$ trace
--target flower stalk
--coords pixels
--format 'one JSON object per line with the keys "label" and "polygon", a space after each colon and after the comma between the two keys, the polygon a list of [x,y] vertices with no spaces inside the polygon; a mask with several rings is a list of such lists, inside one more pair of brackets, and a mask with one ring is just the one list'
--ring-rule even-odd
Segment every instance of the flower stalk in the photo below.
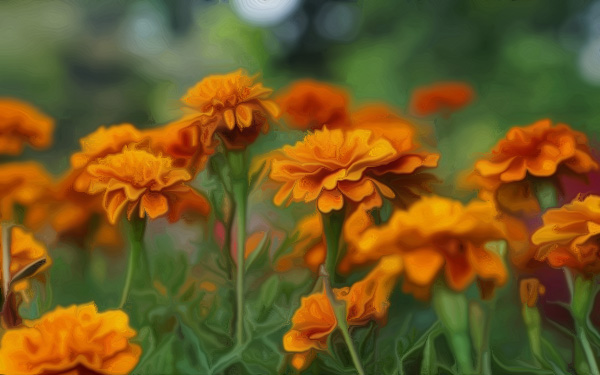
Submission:
{"label": "flower stalk", "polygon": [[471,344],[468,325],[468,304],[466,296],[462,293],[458,293],[451,290],[441,283],[437,283],[432,296],[434,309],[444,328],[447,340],[454,355],[460,374],[474,374]]}
{"label": "flower stalk", "polygon": [[231,151],[227,154],[229,165],[231,170],[232,192],[235,209],[235,215],[237,222],[237,253],[236,257],[237,263],[235,284],[236,288],[236,341],[238,346],[243,344],[244,336],[244,325],[243,321],[244,301],[244,271],[246,232],[248,193],[249,188],[248,183],[246,160],[246,156],[244,151]]}
{"label": "flower stalk", "polygon": [[576,346],[576,349],[582,350],[590,373],[595,374],[600,374],[596,358],[590,343],[586,329],[589,317],[589,313],[593,305],[596,294],[594,283],[592,279],[586,279],[582,276],[578,275],[575,280],[571,304],[571,310],[575,324],[576,336],[580,346]]}
{"label": "flower stalk", "polygon": [[326,252],[325,267],[328,275],[334,284],[336,281],[336,270],[339,257],[340,241],[342,232],[344,217],[344,209],[336,211],[332,211],[326,214],[324,213],[321,214],[326,244]]}
{"label": "flower stalk", "polygon": [[350,335],[346,318],[346,303],[337,299],[334,294],[331,285],[328,272],[322,265],[320,271],[320,278],[322,279],[325,292],[334,312],[337,322],[337,327],[342,335],[350,354],[353,364],[359,375],[364,375],[365,373],[361,363],[360,359]]}
{"label": "flower stalk", "polygon": [[144,242],[143,243],[146,225],[146,218],[142,218],[135,216],[130,219],[128,227],[129,235],[130,249],[125,283],[120,301],[119,308],[122,309],[126,302],[129,295],[134,275],[141,267],[149,280],[150,279],[148,259],[145,253]]}

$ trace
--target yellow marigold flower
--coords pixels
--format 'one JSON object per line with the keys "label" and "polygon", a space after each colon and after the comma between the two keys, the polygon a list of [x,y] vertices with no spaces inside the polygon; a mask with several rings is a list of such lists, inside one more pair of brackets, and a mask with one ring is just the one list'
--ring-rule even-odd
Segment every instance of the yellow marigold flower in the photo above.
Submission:
{"label": "yellow marigold flower", "polygon": [[92,133],[80,140],[81,150],[71,156],[71,165],[75,170],[79,170],[80,174],[74,182],[74,186],[77,191],[85,192],[89,189],[90,177],[85,168],[88,164],[112,154],[118,153],[122,150],[124,146],[141,141],[143,138],[143,134],[131,124],[126,123],[118,125],[114,125],[107,128],[102,126]]}
{"label": "yellow marigold flower", "polygon": [[310,129],[318,129],[325,125],[331,128],[336,128],[348,126],[350,119],[348,108],[349,101],[348,94],[342,89],[329,84],[308,79],[304,80],[299,80],[295,82],[277,96],[276,101],[280,108],[283,116],[291,127],[303,130]]}
{"label": "yellow marigold flower", "polygon": [[189,90],[182,100],[199,118],[203,126],[218,134],[228,148],[237,149],[244,148],[256,138],[260,132],[268,129],[267,117],[277,117],[280,111],[275,103],[267,99],[272,93],[271,89],[263,87],[262,83],[254,83],[256,76],[250,76],[241,69],[231,73],[222,75],[212,75],[202,80]]}
{"label": "yellow marigold flower", "polygon": [[137,208],[140,217],[147,215],[153,219],[168,213],[170,221],[177,221],[184,209],[192,208],[204,215],[208,214],[209,208],[208,201],[184,183],[191,180],[192,176],[184,169],[173,167],[171,158],[153,154],[145,150],[125,147],[121,153],[109,155],[90,164],[86,169],[91,177],[88,193],[93,194],[103,193],[103,205],[110,222],[114,224],[126,206],[129,219]]}
{"label": "yellow marigold flower", "polygon": [[[10,242],[11,254],[10,264],[9,268],[11,280],[20,273],[41,260],[45,260],[45,263],[32,274],[28,276],[31,277],[46,270],[51,264],[51,260],[44,245],[35,239],[32,234],[27,232],[22,227],[14,226],[11,230]],[[2,237],[2,233],[0,233],[0,255],[2,248],[1,241]],[[2,268],[3,260],[0,256],[0,271]],[[0,280],[2,280],[2,276],[0,273]]]}
{"label": "yellow marigold flower", "polygon": [[50,176],[40,164],[33,162],[16,162],[12,163],[0,164],[0,176],[3,176],[0,180],[0,218],[3,220],[11,220],[13,216],[15,205],[20,205],[27,208],[34,205],[50,188],[53,179]]}
{"label": "yellow marigold flower", "polygon": [[537,278],[528,278],[520,281],[520,286],[519,288],[521,301],[523,305],[526,305],[533,308],[536,304],[539,296],[545,294],[545,287],[540,282]]}
{"label": "yellow marigold flower", "polygon": [[381,202],[379,192],[387,197],[394,197],[393,191],[378,181],[374,176],[369,174],[369,170],[388,163],[396,158],[397,152],[390,143],[384,139],[375,139],[369,130],[354,130],[345,132],[339,129],[330,130],[326,127],[308,135],[294,146],[286,146],[282,149],[283,157],[272,161],[271,178],[275,181],[284,183],[275,197],[275,203],[279,205],[286,201],[303,201],[308,202],[316,200],[318,209],[324,213],[342,209],[346,200],[358,203],[368,199]]}
{"label": "yellow marigold flower", "polygon": [[94,303],[64,308],[58,307],[54,311],[47,313],[37,320],[24,322],[26,327],[7,331],[2,338],[0,350],[0,372],[4,374],[21,375],[40,375],[44,374],[67,375],[100,374],[105,375],[123,375],[130,374],[137,364],[141,354],[141,347],[129,341],[137,334],[129,325],[128,317],[124,312],[117,310],[99,313]]}
{"label": "yellow marigold flower", "polygon": [[525,127],[514,127],[507,133],[506,138],[501,140],[492,151],[491,155],[476,162],[474,171],[467,179],[473,183],[481,189],[481,197],[486,199],[491,197],[497,202],[500,208],[511,213],[523,213],[527,214],[539,212],[540,208],[533,192],[530,177],[547,178],[560,174],[569,173],[583,174],[598,169],[599,165],[591,156],[586,136],[564,124],[558,124],[553,126],[550,120],[546,119]]}
{"label": "yellow marigold flower", "polygon": [[[402,260],[396,255],[383,258],[375,268],[362,280],[349,287],[332,290],[338,300],[345,301],[346,307],[346,320],[349,325],[366,325],[370,320],[385,321],[389,305],[389,297],[402,270]],[[292,328],[284,335],[283,344],[286,351],[296,353],[292,359],[292,365],[299,370],[308,366],[314,357],[316,350],[326,350],[328,338],[337,326],[337,320],[330,302],[324,291],[301,299],[301,305],[292,317]]]}
{"label": "yellow marigold flower", "polygon": [[553,267],[559,268],[565,266],[589,276],[600,273],[600,249],[599,245],[600,233],[600,196],[590,195],[583,199],[578,198],[560,208],[548,210],[543,216],[543,226],[534,233],[532,237],[533,243],[538,246],[535,258],[541,261],[546,261]]}
{"label": "yellow marigold flower", "polygon": [[355,283],[350,287],[346,287],[339,289],[333,289],[337,299],[345,301],[347,313],[346,317],[349,325],[366,325],[370,320],[385,321],[389,305],[389,299],[397,280],[403,269],[402,257],[395,255],[391,255],[382,258],[374,269],[362,280]]}
{"label": "yellow marigold flower", "polygon": [[202,121],[198,120],[196,115],[184,117],[168,124],[163,127],[144,131],[144,135],[149,138],[152,149],[156,151],[161,152],[173,158],[173,166],[188,169],[193,175],[203,168],[208,158],[214,151],[215,144],[212,132],[206,127],[202,125]]}
{"label": "yellow marigold flower", "polygon": [[484,247],[487,242],[504,239],[505,235],[501,224],[496,221],[496,211],[489,202],[473,202],[464,207],[460,202],[440,197],[424,197],[406,210],[396,210],[385,225],[368,229],[361,238],[356,256],[361,259],[376,259],[385,255],[395,254],[401,256],[405,273],[404,289],[412,291],[420,297],[427,297],[430,286],[443,270],[446,281],[451,288],[458,291],[465,289],[475,278],[498,285],[503,285],[507,277],[507,272],[500,256]]}
{"label": "yellow marigold flower", "polygon": [[25,143],[29,143],[32,147],[39,148],[47,148],[52,142],[52,135],[54,128],[54,120],[39,111],[35,108],[28,104],[19,100],[10,98],[0,98],[0,154],[17,155],[21,153]]}

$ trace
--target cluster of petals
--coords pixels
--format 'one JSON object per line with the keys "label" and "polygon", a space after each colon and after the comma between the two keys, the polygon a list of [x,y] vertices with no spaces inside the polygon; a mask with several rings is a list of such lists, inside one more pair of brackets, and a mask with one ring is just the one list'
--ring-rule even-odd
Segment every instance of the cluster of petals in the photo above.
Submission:
{"label": "cluster of petals", "polygon": [[30,207],[46,194],[53,181],[52,178],[41,165],[35,162],[14,162],[0,165],[0,175],[3,179],[0,179],[0,219],[5,220],[12,220],[14,215],[15,205],[19,205],[25,207]]}
{"label": "cluster of petals", "polygon": [[276,97],[275,101],[279,105],[283,119],[293,128],[303,130],[316,130],[326,124],[329,128],[337,128],[346,126],[350,121],[350,116],[348,108],[349,104],[349,96],[343,89],[329,84],[309,79],[296,81]]}
{"label": "cluster of petals", "polygon": [[136,210],[140,218],[147,216],[153,219],[168,213],[170,221],[177,221],[184,209],[191,208],[206,215],[210,209],[207,200],[186,184],[192,177],[186,169],[173,167],[171,158],[154,154],[144,149],[125,146],[121,153],[109,155],[88,165],[87,170],[90,176],[89,194],[103,194],[103,205],[106,211],[110,222],[115,223],[122,212],[126,208],[127,215],[130,219]]}
{"label": "cluster of petals", "polygon": [[507,134],[495,147],[489,156],[476,162],[473,173],[467,178],[480,188],[480,196],[485,199],[494,198],[500,208],[512,213],[532,213],[539,212],[539,205],[535,198],[531,182],[532,178],[549,178],[561,173],[584,174],[594,170],[598,170],[599,166],[590,153],[587,138],[584,134],[571,129],[568,125],[562,124],[553,125],[550,120],[546,119],[525,127],[513,127]]}
{"label": "cluster of petals", "polygon": [[[348,325],[353,326],[365,325],[371,320],[384,322],[387,317],[387,312],[389,305],[389,297],[402,270],[402,260],[396,256],[383,257],[376,267],[362,280],[355,283],[351,286],[333,290],[335,298],[346,303],[346,318]],[[337,320],[331,304],[325,292],[321,292],[302,298],[300,306],[292,318],[292,327],[284,336],[283,341],[284,349],[289,352],[295,353],[292,363],[299,370],[310,363],[309,358],[314,357],[314,350],[326,350],[329,336],[337,327]]]}
{"label": "cluster of petals", "polygon": [[381,195],[391,199],[396,195],[391,188],[380,182],[380,176],[386,173],[409,174],[424,166],[436,166],[437,158],[411,152],[413,149],[397,148],[388,140],[382,137],[377,137],[373,131],[363,129],[341,130],[324,128],[308,135],[294,146],[285,146],[281,151],[282,155],[272,161],[270,178],[283,184],[275,197],[275,203],[279,205],[286,201],[301,201],[308,202],[316,200],[319,211],[326,213],[343,208],[346,200],[357,203],[364,202],[372,202],[371,207],[381,206]]}
{"label": "cluster of petals", "polygon": [[464,290],[476,278],[485,283],[500,286],[506,282],[507,272],[502,259],[498,253],[486,247],[487,242],[503,240],[506,236],[504,228],[496,219],[497,212],[490,203],[474,201],[465,206],[460,202],[436,196],[424,197],[406,210],[396,210],[386,224],[368,229],[363,233],[355,256],[361,260],[376,259],[382,256],[394,254],[402,258],[405,277],[403,290],[412,292],[418,297],[423,298],[427,297],[432,284],[443,271],[448,286],[457,291]]}
{"label": "cluster of petals", "polygon": [[550,266],[558,268],[563,267],[568,267],[587,276],[593,275],[600,272],[600,197],[596,195],[590,195],[583,199],[578,198],[560,208],[547,210],[543,216],[543,226],[533,234],[532,241],[537,247],[535,258],[540,261],[546,261]]}
{"label": "cluster of petals", "polygon": [[47,148],[52,142],[54,126],[54,120],[39,111],[29,104],[16,99],[8,98],[0,98],[0,154],[17,155],[22,152],[25,144],[28,144],[37,149]]}
{"label": "cluster of petals", "polygon": [[419,87],[413,91],[410,105],[412,113],[422,116],[426,116],[440,113],[446,116],[466,106],[473,100],[475,96],[473,88],[465,82],[440,82],[427,86]]}
{"label": "cluster of petals", "polygon": [[59,307],[36,320],[26,321],[24,327],[6,331],[2,339],[0,349],[0,372],[4,374],[21,375],[40,375],[44,374],[63,375],[84,375],[89,374],[112,375],[129,375],[138,362],[141,354],[141,347],[129,341],[137,334],[129,325],[128,317],[124,312],[117,310],[99,313],[95,305],[91,303],[78,306],[74,305],[66,308]]}
{"label": "cluster of petals", "polygon": [[187,93],[181,100],[186,106],[190,114],[188,118],[190,122],[199,121],[198,127],[204,128],[202,132],[208,131],[208,141],[212,141],[212,134],[217,133],[229,149],[243,149],[257,137],[259,133],[268,131],[268,118],[279,116],[279,109],[275,102],[268,99],[274,90],[264,87],[261,82],[255,83],[256,76],[250,76],[241,69],[228,74],[208,76],[189,89]]}

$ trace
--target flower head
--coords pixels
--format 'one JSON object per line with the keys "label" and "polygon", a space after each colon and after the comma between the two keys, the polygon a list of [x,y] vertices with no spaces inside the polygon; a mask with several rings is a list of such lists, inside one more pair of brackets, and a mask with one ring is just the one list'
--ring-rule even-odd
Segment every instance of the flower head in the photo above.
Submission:
{"label": "flower head", "polygon": [[553,267],[568,267],[589,276],[600,272],[600,196],[590,195],[584,199],[576,199],[560,208],[548,210],[543,216],[544,225],[533,234],[532,239],[533,243],[538,246],[535,258],[541,261],[545,261]]}
{"label": "flower head", "polygon": [[22,152],[25,142],[36,148],[47,148],[52,142],[52,133],[54,129],[54,120],[39,111],[27,103],[15,99],[7,98],[0,98],[0,154],[17,155]]}
{"label": "flower head", "polygon": [[36,202],[49,190],[52,184],[52,178],[39,163],[32,162],[15,162],[0,165],[0,175],[2,178],[0,181],[0,218],[3,220],[12,220],[16,204],[28,208],[34,207]]}
{"label": "flower head", "polygon": [[308,79],[297,81],[291,85],[282,93],[277,96],[276,101],[280,108],[283,116],[291,127],[303,130],[310,129],[314,130],[326,125],[330,128],[339,128],[348,125],[350,118],[348,111],[349,100],[348,95],[343,89],[324,83]]}
{"label": "flower head", "polygon": [[565,124],[552,125],[551,121],[546,119],[525,127],[514,127],[508,132],[506,137],[498,143],[489,156],[476,162],[474,172],[467,178],[481,188],[480,193],[482,198],[493,197],[501,208],[512,213],[526,213],[539,212],[539,206],[532,191],[531,178],[549,178],[558,174],[567,173],[584,174],[599,168],[598,164],[592,157],[589,150],[586,136],[582,133],[575,131]]}
{"label": "flower head", "polygon": [[81,150],[71,156],[71,164],[74,170],[79,170],[80,174],[74,182],[75,189],[82,192],[86,192],[89,188],[90,181],[90,177],[85,168],[91,163],[112,154],[118,153],[122,150],[124,146],[141,141],[143,138],[143,133],[129,123],[115,125],[108,127],[101,126],[97,130],[80,140]]}
{"label": "flower head", "polygon": [[2,338],[0,350],[0,372],[5,374],[22,375],[52,374],[61,375],[81,375],[85,374],[120,375],[130,374],[138,362],[141,354],[141,348],[129,341],[137,334],[129,325],[128,318],[124,312],[117,310],[99,313],[95,305],[91,303],[67,308],[58,307],[54,311],[47,313],[37,320],[25,322],[25,327],[7,331]]}
{"label": "flower head", "polygon": [[241,69],[228,74],[209,76],[193,86],[182,99],[183,103],[197,116],[203,126],[220,135],[226,146],[233,149],[245,148],[247,144],[253,142],[260,132],[268,129],[268,117],[278,117],[279,109],[275,103],[267,99],[271,94],[273,90],[263,87],[262,83],[255,83],[255,77],[248,76],[246,72]]}
{"label": "flower head", "polygon": [[505,235],[502,226],[495,220],[496,212],[491,204],[484,202],[473,202],[464,207],[460,202],[440,197],[424,197],[406,210],[396,210],[385,225],[368,229],[363,234],[355,255],[358,260],[375,259],[385,255],[395,254],[401,256],[405,274],[404,289],[412,291],[420,297],[427,296],[431,285],[440,273],[444,272],[446,281],[451,288],[458,291],[465,289],[475,278],[498,285],[503,285],[507,277],[506,269],[499,255],[484,246],[487,242],[505,239]]}
{"label": "flower head", "polygon": [[413,113],[422,116],[426,116],[440,112],[447,115],[460,109],[470,103],[474,97],[474,92],[471,86],[462,82],[443,82],[427,86],[417,88],[413,93],[410,106]]}
{"label": "flower head", "polygon": [[293,146],[286,146],[282,149],[283,157],[272,161],[271,179],[284,183],[275,197],[275,204],[281,204],[285,201],[317,201],[317,207],[323,213],[342,209],[346,200],[358,203],[367,200],[381,201],[380,193],[388,197],[393,197],[394,193],[369,172],[373,169],[391,162],[397,158],[398,151],[394,149],[391,143],[384,139],[376,139],[369,130],[357,130],[345,131],[338,129],[330,130],[325,127],[306,136],[304,140]]}
{"label": "flower head", "polygon": [[127,214],[130,219],[136,209],[140,218],[147,216],[153,219],[168,213],[170,221],[176,221],[184,209],[191,208],[205,215],[209,212],[209,206],[207,200],[184,183],[191,180],[191,174],[184,169],[173,167],[171,158],[155,155],[146,150],[133,148],[125,146],[121,153],[109,155],[90,164],[86,169],[91,178],[88,193],[93,194],[103,193],[103,205],[108,215],[110,222],[114,224],[123,210],[127,207]]}

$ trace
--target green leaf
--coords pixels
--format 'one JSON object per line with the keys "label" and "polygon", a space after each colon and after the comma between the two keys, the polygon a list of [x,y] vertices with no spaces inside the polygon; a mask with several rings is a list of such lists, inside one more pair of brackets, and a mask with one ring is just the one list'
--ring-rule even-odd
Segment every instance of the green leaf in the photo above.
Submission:
{"label": "green leaf", "polygon": [[421,368],[420,375],[433,375],[438,373],[437,365],[437,361],[435,347],[435,340],[438,335],[434,332],[429,334],[426,341],[424,346],[423,357],[421,364]]}
{"label": "green leaf", "polygon": [[255,264],[259,267],[263,266],[268,264],[268,251],[270,247],[271,242],[270,237],[268,232],[265,232],[263,237],[259,243],[254,251],[250,254],[246,260],[245,265],[245,269],[247,273],[251,269],[253,264]]}

